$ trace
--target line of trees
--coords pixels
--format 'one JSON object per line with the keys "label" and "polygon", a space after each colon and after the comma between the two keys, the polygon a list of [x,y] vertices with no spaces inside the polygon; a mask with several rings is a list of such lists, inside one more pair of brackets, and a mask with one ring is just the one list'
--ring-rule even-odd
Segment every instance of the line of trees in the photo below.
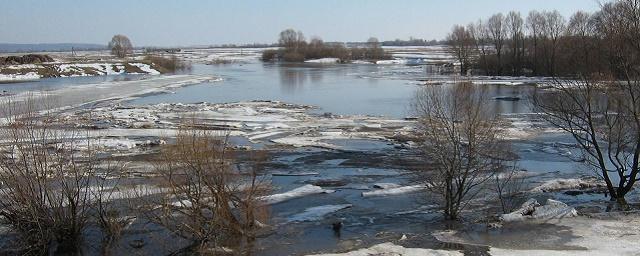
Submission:
{"label": "line of trees", "polygon": [[446,40],[461,64],[461,72],[464,76],[470,72],[485,75],[569,76],[581,73],[597,72],[611,67],[610,56],[615,54],[605,40],[607,27],[603,25],[604,11],[590,13],[579,11],[573,14],[568,20],[557,11],[537,11],[533,10],[525,18],[520,12],[512,11],[506,14],[500,13],[493,15],[485,20],[481,19],[467,25],[454,25]]}
{"label": "line of trees", "polygon": [[[629,209],[627,198],[640,178],[640,0],[618,0],[603,5],[596,13],[577,12],[567,21],[557,12],[531,12],[525,21],[517,12],[494,15],[485,22],[481,21],[465,26],[455,25],[447,39],[456,56],[460,60],[463,74],[475,69],[494,75],[521,75],[528,69],[531,75],[549,75],[555,78],[546,84],[550,89],[537,89],[532,98],[533,110],[552,125],[566,132],[574,138],[586,165],[606,184],[607,194],[614,203],[608,207],[619,207],[624,210]],[[497,194],[503,210],[507,213],[509,206],[509,186],[519,186],[512,172],[506,174],[507,179],[501,179],[499,174],[514,169],[514,160],[509,157],[510,151],[507,142],[502,140],[499,117],[486,109],[486,88],[461,83],[447,90],[437,86],[425,88],[418,92],[414,104],[414,109],[419,116],[417,134],[421,140],[425,157],[432,164],[419,172],[419,176],[440,199],[447,219],[457,219],[460,211],[482,190],[492,185]],[[492,179],[497,180],[495,185],[487,184]]]}
{"label": "line of trees", "polygon": [[343,62],[347,62],[351,60],[375,60],[388,59],[391,57],[384,52],[378,39],[373,37],[367,41],[366,47],[356,47],[348,48],[342,43],[325,43],[320,37],[314,37],[307,43],[304,34],[300,31],[296,31],[292,29],[288,29],[281,32],[279,36],[278,44],[281,48],[277,50],[267,50],[263,52],[262,59],[264,61],[281,60],[291,62],[302,62],[306,60],[325,58],[336,58]]}
{"label": "line of trees", "polygon": [[550,123],[572,135],[583,152],[585,163],[595,171],[605,183],[611,198],[624,208],[628,208],[626,197],[640,179],[640,100],[640,33],[640,0],[619,0],[602,6],[600,11],[591,15],[584,13],[574,15],[569,26],[574,36],[565,40],[571,40],[573,46],[564,50],[575,58],[568,65],[576,71],[577,76],[567,79],[556,79],[550,85],[555,89],[540,91],[535,94],[533,99],[536,110]]}

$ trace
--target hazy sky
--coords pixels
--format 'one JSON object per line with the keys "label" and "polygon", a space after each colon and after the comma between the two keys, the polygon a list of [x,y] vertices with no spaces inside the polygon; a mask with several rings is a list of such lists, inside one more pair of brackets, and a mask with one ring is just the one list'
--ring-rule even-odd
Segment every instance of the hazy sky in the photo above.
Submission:
{"label": "hazy sky", "polygon": [[232,43],[270,43],[276,41],[278,32],[287,28],[302,30],[307,37],[320,36],[326,41],[364,41],[372,35],[382,40],[405,39],[410,36],[428,39],[443,39],[453,24],[465,24],[498,12],[519,11],[525,16],[530,10],[557,10],[567,17],[577,10],[593,11],[598,9],[599,0],[299,0],[103,0],[0,0],[0,43],[61,43],[65,42],[106,44],[114,34],[121,33],[129,36],[135,45],[158,46],[202,45]]}

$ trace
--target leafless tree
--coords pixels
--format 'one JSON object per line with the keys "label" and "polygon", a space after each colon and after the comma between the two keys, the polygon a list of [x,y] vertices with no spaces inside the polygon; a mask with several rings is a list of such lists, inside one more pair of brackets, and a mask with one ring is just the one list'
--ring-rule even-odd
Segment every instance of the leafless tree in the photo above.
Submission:
{"label": "leafless tree", "polygon": [[119,34],[118,35],[114,35],[110,42],[108,44],[108,48],[111,50],[112,54],[120,58],[124,58],[125,57],[133,52],[133,46],[130,40],[127,36]]}
{"label": "leafless tree", "polygon": [[594,168],[607,185],[608,192],[614,200],[624,207],[628,206],[625,197],[639,179],[640,165],[640,97],[640,42],[638,41],[640,32],[640,0],[622,0],[605,5],[596,16],[597,22],[596,28],[609,48],[609,59],[611,67],[606,76],[599,73],[582,75],[577,79],[558,79],[551,84],[555,90],[548,92],[541,92],[534,95],[535,106],[549,122],[572,135],[581,148],[587,164]]}
{"label": "leafless tree", "polygon": [[506,33],[505,19],[503,13],[499,13],[490,17],[487,22],[487,29],[489,32],[490,40],[494,47],[496,52],[497,64],[497,73],[501,75],[502,69],[502,54],[505,41],[507,37]]}
{"label": "leafless tree", "polygon": [[543,52],[547,74],[552,76],[556,74],[557,57],[559,49],[561,36],[563,36],[565,32],[566,25],[566,21],[562,15],[557,11],[546,11],[542,13],[544,20],[541,32],[541,38],[545,40],[542,45]]}
{"label": "leafless tree", "polygon": [[[489,68],[487,59],[490,53],[489,45],[489,34],[486,25],[482,20],[478,20],[476,23],[469,25],[468,30],[474,39],[475,45],[475,50],[479,56],[480,65],[487,75],[489,75]],[[474,27],[471,30],[471,25]]]}
{"label": "leafless tree", "polygon": [[524,36],[523,29],[524,22],[519,12],[512,11],[508,13],[508,14],[505,20],[507,29],[509,32],[510,38],[509,42],[511,47],[510,46],[511,56],[511,71],[512,75],[519,75],[521,70],[521,64],[524,53],[524,44],[525,40]]}
{"label": "leafless tree", "polygon": [[576,73],[587,74],[596,71],[597,63],[593,63],[592,56],[598,53],[595,47],[598,40],[595,34],[595,21],[592,19],[590,14],[585,12],[579,11],[572,16],[567,26],[568,43],[572,46],[567,48],[568,54],[566,54],[571,62],[576,64],[573,67]]}
{"label": "leafless tree", "polygon": [[417,131],[422,143],[422,149],[428,162],[431,167],[421,171],[420,175],[428,185],[430,190],[441,197],[445,219],[457,219],[461,210],[467,206],[468,202],[485,189],[485,183],[492,179],[493,175],[500,170],[505,154],[502,149],[501,131],[498,124],[499,119],[488,107],[486,103],[488,95],[485,87],[478,87],[468,83],[460,83],[452,88],[437,86],[422,89],[417,93],[414,103],[414,107],[420,117]]}
{"label": "leafless tree", "polygon": [[218,136],[209,131],[202,131],[187,127],[179,131],[175,143],[165,147],[154,164],[168,191],[159,201],[151,202],[147,207],[147,217],[167,228],[179,236],[193,242],[186,250],[192,252],[201,252],[224,245],[224,241],[239,241],[239,238],[253,239],[261,221],[264,221],[266,210],[259,200],[260,196],[264,195],[270,186],[259,174],[260,166],[235,166],[233,160],[232,153],[226,138]]}
{"label": "leafless tree", "polygon": [[304,34],[300,31],[296,31],[292,29],[286,29],[280,33],[278,43],[282,46],[291,51],[296,52],[305,44],[305,39]]}
{"label": "leafless tree", "polygon": [[[475,55],[475,46],[476,44],[471,32],[467,28],[458,25],[454,25],[451,33],[447,37],[447,41],[449,45],[452,49],[456,57],[461,64],[461,69],[460,71],[462,75],[466,75],[472,61],[472,59]],[[473,28],[473,25],[469,26]]]}
{"label": "leafless tree", "polygon": [[534,10],[528,13],[526,24],[531,40],[531,53],[530,53],[532,60],[532,65],[531,65],[533,73],[536,74],[538,73],[538,69],[539,49],[540,35],[544,21],[542,15],[537,11]]}

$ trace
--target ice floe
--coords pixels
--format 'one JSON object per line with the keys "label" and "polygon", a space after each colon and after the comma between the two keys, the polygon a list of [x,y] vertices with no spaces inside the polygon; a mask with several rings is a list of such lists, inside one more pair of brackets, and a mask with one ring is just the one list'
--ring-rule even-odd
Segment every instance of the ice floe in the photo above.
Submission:
{"label": "ice floe", "polygon": [[538,186],[530,190],[530,192],[535,193],[540,193],[557,191],[573,189],[583,189],[596,188],[604,186],[598,179],[593,177],[588,178],[556,179],[549,180]]}
{"label": "ice floe", "polygon": [[298,188],[283,193],[265,196],[261,197],[262,201],[267,204],[275,204],[287,201],[293,199],[316,194],[321,194],[334,193],[334,190],[329,190],[321,188],[321,187],[308,184]]}
{"label": "ice floe", "polygon": [[383,243],[371,247],[344,253],[326,254],[317,254],[313,256],[380,256],[384,255],[395,256],[460,256],[465,255],[458,251],[452,251],[431,249],[415,248],[406,248],[402,246],[396,245],[392,243]]}
{"label": "ice floe", "polygon": [[320,58],[322,59],[317,59],[307,60],[304,62],[309,63],[327,64],[333,64],[341,62],[339,58]]}
{"label": "ice floe", "polygon": [[558,219],[568,217],[574,217],[578,215],[577,211],[572,207],[569,206],[562,202],[556,200],[550,199],[547,200],[546,205],[542,206],[534,199],[529,199],[518,209],[513,212],[506,214],[502,214],[500,217],[501,221],[506,222],[510,222],[523,221],[532,219],[539,220]]}
{"label": "ice floe", "polygon": [[362,192],[362,196],[364,197],[383,196],[388,196],[405,194],[418,192],[427,189],[428,187],[427,185],[419,184],[420,185],[415,185],[395,187],[388,187],[383,189],[379,189],[370,191]]}
{"label": "ice floe", "polygon": [[294,215],[288,218],[288,222],[300,222],[320,220],[325,216],[332,213],[348,208],[353,206],[350,204],[341,204],[339,205],[327,205],[312,207],[305,209],[304,212]]}

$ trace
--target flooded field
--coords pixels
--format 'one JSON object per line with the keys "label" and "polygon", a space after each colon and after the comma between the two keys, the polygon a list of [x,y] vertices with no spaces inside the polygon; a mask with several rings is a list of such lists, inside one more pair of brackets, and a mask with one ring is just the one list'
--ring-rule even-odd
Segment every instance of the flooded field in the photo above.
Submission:
{"label": "flooded field", "polygon": [[[176,75],[129,75],[43,79],[39,81],[0,85],[5,94],[20,96],[29,94],[56,95],[58,102],[71,108],[61,114],[62,118],[91,131],[87,135],[102,141],[103,148],[113,156],[126,157],[144,175],[144,154],[156,152],[154,147],[173,136],[182,117],[192,115],[200,125],[231,136],[233,143],[245,150],[265,150],[269,155],[264,174],[274,186],[272,193],[287,198],[272,201],[269,210],[271,231],[262,235],[251,245],[250,255],[297,255],[349,251],[388,242],[405,246],[458,251],[481,255],[489,251],[489,246],[507,249],[539,249],[584,250],[581,246],[565,245],[575,237],[571,231],[549,224],[550,228],[536,227],[540,232],[519,233],[514,239],[515,230],[530,228],[517,225],[497,233],[473,225],[464,227],[442,221],[436,199],[415,182],[414,172],[424,164],[412,143],[398,138],[410,135],[414,125],[409,117],[415,116],[411,105],[417,91],[435,83],[453,86],[458,77],[434,73],[432,67],[397,64],[283,64],[258,62],[256,52],[248,56],[222,52],[197,51],[188,56],[220,55],[238,61],[228,64],[208,65],[196,62],[190,72]],[[571,138],[540,122],[531,110],[529,96],[544,79],[472,77],[465,79],[488,90],[491,98],[485,103],[507,120],[505,125],[519,160],[519,167],[529,179],[527,185],[533,191],[528,195],[541,201],[554,198],[577,208],[588,208],[598,213],[608,199],[600,190],[567,194],[553,188],[535,188],[559,179],[594,175],[578,160],[579,151]],[[141,253],[167,253],[172,250],[151,238],[164,232],[141,225],[142,221],[133,225],[120,243],[121,252],[129,252],[131,240],[142,239],[147,245],[136,250]],[[480,198],[469,209],[469,220],[481,219],[494,210],[489,203],[493,199]],[[465,234],[453,237],[433,236],[444,230],[457,230]],[[416,50],[404,51],[399,49],[396,57],[415,57]],[[143,179],[130,178],[142,184],[149,183]],[[342,226],[336,231],[333,227],[337,222]],[[533,242],[528,236],[537,236]]]}

